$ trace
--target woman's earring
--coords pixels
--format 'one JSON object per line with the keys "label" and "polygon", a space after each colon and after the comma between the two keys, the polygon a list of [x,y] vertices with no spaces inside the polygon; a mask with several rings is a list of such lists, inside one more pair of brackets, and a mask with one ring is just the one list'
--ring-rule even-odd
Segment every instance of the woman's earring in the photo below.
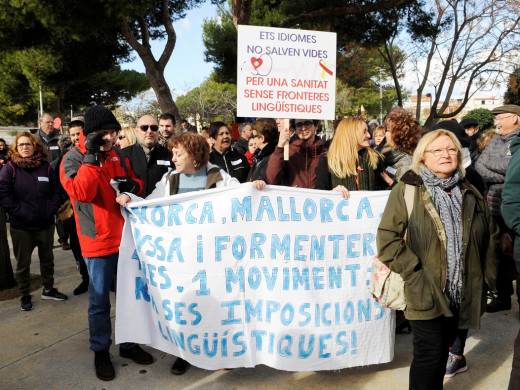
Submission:
{"label": "woman's earring", "polygon": [[198,164],[197,163],[193,163],[194,168],[197,168],[198,166]]}

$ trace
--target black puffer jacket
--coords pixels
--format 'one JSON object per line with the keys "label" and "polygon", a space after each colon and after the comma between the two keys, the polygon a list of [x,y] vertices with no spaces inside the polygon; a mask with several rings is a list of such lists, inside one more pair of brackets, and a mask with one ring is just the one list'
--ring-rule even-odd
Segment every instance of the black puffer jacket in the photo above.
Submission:
{"label": "black puffer jacket", "polygon": [[46,228],[50,226],[54,223],[54,215],[61,205],[62,201],[60,195],[57,190],[57,184],[51,167],[48,162],[43,161],[40,167],[34,169],[22,168],[12,162],[8,162],[0,172],[0,206],[6,210],[10,217],[11,227],[15,229],[28,230],[38,230]]}
{"label": "black puffer jacket", "polygon": [[266,181],[266,171],[270,156],[273,152],[276,146],[277,142],[273,141],[265,146],[263,149],[256,149],[253,159],[253,165],[248,177],[248,181],[261,180]]}
{"label": "black puffer jacket", "polygon": [[251,167],[245,156],[229,148],[226,152],[222,153],[213,148],[211,152],[209,161],[213,164],[218,166],[225,171],[231,176],[237,179],[241,183],[247,182],[248,175]]}

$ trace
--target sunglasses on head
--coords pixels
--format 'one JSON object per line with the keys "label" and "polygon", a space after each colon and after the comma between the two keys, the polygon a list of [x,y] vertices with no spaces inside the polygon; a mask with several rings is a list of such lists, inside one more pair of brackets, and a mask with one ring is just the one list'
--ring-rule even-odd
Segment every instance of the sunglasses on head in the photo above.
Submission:
{"label": "sunglasses on head", "polygon": [[139,127],[141,131],[146,132],[148,129],[149,128],[154,132],[158,131],[159,127],[158,125],[141,125]]}

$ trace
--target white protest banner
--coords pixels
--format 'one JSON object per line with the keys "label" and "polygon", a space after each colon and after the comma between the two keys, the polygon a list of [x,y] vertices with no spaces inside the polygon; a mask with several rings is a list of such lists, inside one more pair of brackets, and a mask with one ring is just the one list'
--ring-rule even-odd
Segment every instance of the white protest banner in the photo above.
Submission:
{"label": "white protest banner", "polygon": [[243,117],[292,118],[307,119],[335,119],[336,61],[336,33],[239,25],[238,30],[237,65],[237,115]]}
{"label": "white protest banner", "polygon": [[183,358],[196,366],[207,369],[250,367],[260,364],[291,371],[327,370],[389,362],[393,358],[395,319],[393,311],[381,307],[372,299],[367,286],[372,258],[376,255],[375,235],[389,192],[351,192],[350,200],[344,200],[335,192],[273,186],[258,191],[249,183],[238,186],[183,194],[156,200],[131,203],[125,213],[127,217],[120,249],[116,314],[116,342],[138,342]]}

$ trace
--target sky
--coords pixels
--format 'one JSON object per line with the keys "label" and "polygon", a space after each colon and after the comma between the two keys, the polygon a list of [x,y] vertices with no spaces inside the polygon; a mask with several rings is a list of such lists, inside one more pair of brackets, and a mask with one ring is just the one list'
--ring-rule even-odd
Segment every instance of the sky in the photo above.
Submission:
{"label": "sky", "polygon": [[[174,98],[182,95],[201,84],[212,72],[214,64],[204,62],[204,46],[202,42],[202,32],[204,19],[217,17],[217,6],[212,4],[208,1],[201,6],[188,12],[186,18],[173,22],[177,37],[176,45],[165,71],[165,77],[168,84],[173,91]],[[417,84],[417,75],[412,71],[407,71],[406,76],[402,81],[402,85],[414,95]],[[134,61],[120,65],[124,69],[132,69],[144,73],[144,66],[138,55],[134,53]],[[505,91],[505,84],[492,91],[480,92],[476,94],[479,96],[502,96]],[[157,60],[164,49],[164,42],[152,41],[152,50]],[[452,98],[457,98],[461,96],[464,90],[463,88],[456,88]],[[434,89],[430,86],[425,89],[424,93],[434,93]]]}
{"label": "sky", "polygon": [[[217,16],[217,6],[211,4],[208,2],[199,7],[187,12],[186,18],[174,22],[174,26],[177,36],[176,44],[171,57],[165,70],[165,77],[169,86],[173,91],[174,97],[181,95],[198,86],[211,74],[214,65],[204,61],[204,46],[202,42],[202,31],[203,23],[205,18],[212,18]],[[134,51],[134,61],[120,65],[124,69],[129,69],[138,71],[144,73],[145,69],[141,59]],[[164,42],[152,41],[152,51],[157,60],[164,49]]]}

